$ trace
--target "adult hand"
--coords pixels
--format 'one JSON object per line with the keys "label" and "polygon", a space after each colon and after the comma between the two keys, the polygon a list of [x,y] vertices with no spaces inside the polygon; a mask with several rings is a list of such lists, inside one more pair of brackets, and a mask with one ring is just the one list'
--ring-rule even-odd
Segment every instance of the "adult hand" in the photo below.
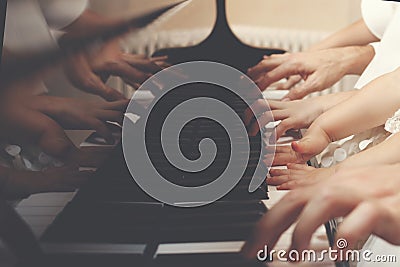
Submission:
{"label": "adult hand", "polygon": [[78,88],[86,92],[100,96],[109,101],[120,100],[125,98],[121,93],[105,84],[105,83],[110,76],[116,76],[121,78],[122,80],[136,89],[146,80],[159,71],[168,65],[165,63],[166,57],[148,58],[139,55],[135,55],[123,52],[119,44],[119,40],[114,40],[101,47],[98,51],[90,53],[83,53],[72,56],[65,64],[65,70],[68,77],[73,84]]}
{"label": "adult hand", "polygon": [[[300,99],[314,92],[323,90],[332,86],[347,74],[360,74],[372,59],[374,55],[373,47],[368,46],[362,47],[353,47],[333,48],[324,50],[309,52],[300,52],[298,53],[266,56],[259,64],[248,70],[248,74],[263,91],[272,84],[282,79],[289,77],[288,81],[285,85],[277,89],[291,89],[289,93],[283,100],[293,100]],[[300,80],[299,76],[305,82],[302,84],[294,87]]]}
{"label": "adult hand", "polygon": [[349,244],[348,249],[353,248],[357,241],[370,234],[374,234],[394,244],[400,244],[400,221],[399,202],[400,178],[398,174],[400,170],[400,165],[392,165],[372,166],[355,169],[341,170],[330,178],[311,186],[290,191],[282,200],[266,213],[255,229],[254,233],[242,249],[242,253],[249,258],[254,258],[257,252],[266,245],[271,249],[275,246],[282,233],[298,220],[293,235],[291,249],[301,252],[308,248],[313,233],[322,225],[329,220],[338,217],[345,216],[344,222],[340,225],[337,238],[345,238]]}
{"label": "adult hand", "polygon": [[46,96],[34,96],[24,100],[21,104],[34,110],[37,110],[52,118],[61,126],[65,129],[72,130],[96,130],[107,142],[112,143],[113,139],[112,133],[105,123],[108,121],[117,122],[122,125],[124,114],[128,104],[129,104],[129,100],[122,100],[111,102],[101,101],[91,101],[72,98],[65,98]]}
{"label": "adult hand", "polygon": [[121,120],[124,108],[127,104],[127,100],[110,103],[105,103],[93,105],[80,100],[57,98],[42,96],[27,96],[25,92],[21,94],[11,89],[3,93],[0,108],[0,124],[2,128],[0,135],[3,141],[14,144],[38,144],[44,152],[54,157],[65,161],[85,164],[86,163],[91,167],[93,162],[88,154],[76,148],[69,138],[66,135],[62,126],[72,129],[95,129],[105,138],[111,140],[111,134],[104,123],[108,120]]}

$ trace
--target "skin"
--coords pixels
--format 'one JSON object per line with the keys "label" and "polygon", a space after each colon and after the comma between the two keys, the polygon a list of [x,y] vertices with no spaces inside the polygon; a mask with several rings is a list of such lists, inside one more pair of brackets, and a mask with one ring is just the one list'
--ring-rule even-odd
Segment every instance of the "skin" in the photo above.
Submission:
{"label": "skin", "polygon": [[[282,55],[273,55],[266,57],[255,67],[249,69],[248,74],[256,83],[261,89],[265,89],[272,84],[287,77],[292,77],[288,82],[294,82],[293,75],[299,75],[304,82],[300,85],[291,89],[290,93],[283,99],[290,100],[301,99],[307,95],[314,92],[321,91],[332,86],[347,74],[361,74],[372,59],[374,55],[374,49],[368,45],[366,46],[357,46],[338,48],[334,48],[309,52],[291,53],[287,53]],[[279,89],[287,89],[288,84],[284,83],[285,87]]]}
{"label": "skin", "polygon": [[[278,86],[277,89],[291,90],[284,100],[293,100],[300,99],[313,92],[320,91],[331,86],[342,78],[345,74],[360,74],[366,67],[372,59],[375,53],[372,47],[367,45],[380,40],[371,33],[362,19],[333,34],[325,39],[314,45],[306,51],[301,53],[278,55],[273,55],[265,58],[256,66],[249,69],[248,74],[263,90],[273,83],[285,78],[289,78],[286,82]],[[300,85],[298,84],[302,80],[306,81]]]}
{"label": "skin", "polygon": [[395,134],[390,138],[375,146],[355,155],[336,165],[328,168],[320,168],[316,169],[302,164],[288,164],[288,170],[271,170],[270,173],[272,177],[268,180],[269,184],[279,186],[278,189],[283,190],[290,190],[314,184],[330,177],[341,170],[344,169],[344,170],[357,167],[365,167],[376,164],[394,164],[400,161],[400,153],[397,149],[400,143],[400,134]]}
{"label": "skin", "polygon": [[318,117],[311,125],[301,140],[292,143],[290,147],[286,147],[278,149],[274,162],[275,166],[282,165],[289,163],[304,163],[316,155],[322,152],[327,146],[330,143],[344,138],[384,124],[388,118],[392,116],[398,109],[400,101],[400,92],[398,88],[400,77],[400,68],[376,79],[367,85],[355,95],[330,109]]}
{"label": "skin", "polygon": [[91,102],[77,99],[73,99],[44,96],[31,96],[23,92],[24,88],[30,87],[34,81],[25,81],[14,87],[1,91],[0,122],[3,130],[0,134],[1,139],[7,142],[18,144],[38,144],[44,152],[54,157],[70,163],[77,163],[92,166],[99,160],[97,156],[77,149],[71,141],[65,134],[64,129],[93,129],[97,131],[107,140],[111,141],[112,137],[110,131],[106,126],[105,122],[109,120],[114,121],[121,122],[128,102],[127,100],[123,100],[114,102]]}
{"label": "skin", "polygon": [[399,193],[400,185],[400,178],[398,174],[400,170],[399,164],[393,165],[379,165],[357,168],[352,168],[340,171],[329,179],[314,185],[291,191],[263,217],[257,226],[252,236],[247,242],[241,251],[246,258],[255,258],[257,251],[261,249],[266,245],[272,249],[276,244],[281,234],[298,220],[297,224],[293,233],[291,248],[301,252],[308,248],[312,235],[318,227],[330,219],[343,216],[345,221],[340,225],[337,239],[344,238],[349,242],[348,248],[353,248],[359,240],[369,235],[374,234],[396,245],[400,244],[399,231],[400,218],[399,205],[400,197]]}
{"label": "skin", "polygon": [[[258,120],[261,125],[265,125],[274,120],[275,121],[282,120],[280,124],[276,127],[276,139],[280,138],[285,132],[291,129],[304,129],[309,127],[316,118],[331,108],[349,98],[358,92],[354,89],[353,91],[341,92],[333,94],[300,100],[289,101],[287,102],[258,100],[252,104],[251,108],[258,114]],[[249,107],[245,112],[245,119],[244,119],[246,126],[250,126],[250,135],[256,135],[260,128],[257,123],[253,122],[254,116]],[[266,112],[270,110],[272,112]]]}
{"label": "skin", "polygon": [[[97,95],[109,101],[125,99],[121,93],[105,84],[105,83],[110,76],[120,77],[124,82],[136,89],[146,80],[154,74],[169,65],[165,63],[166,57],[151,58],[124,52],[120,45],[122,37],[110,41],[104,44],[99,48],[94,51],[90,51],[84,52],[71,56],[64,65],[65,73],[72,83],[78,88],[86,92]],[[66,33],[64,40],[71,37],[75,38],[97,30],[121,24],[123,20],[116,18],[110,18],[104,17],[90,10],[86,10],[78,19],[63,29]],[[59,41],[62,46],[63,40]]]}

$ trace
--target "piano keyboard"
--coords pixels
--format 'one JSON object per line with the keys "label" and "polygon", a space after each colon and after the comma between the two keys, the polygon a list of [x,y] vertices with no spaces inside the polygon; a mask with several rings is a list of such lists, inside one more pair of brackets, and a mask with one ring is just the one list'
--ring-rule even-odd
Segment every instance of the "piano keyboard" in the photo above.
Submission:
{"label": "piano keyboard", "polygon": [[[265,266],[264,262],[244,260],[238,253],[255,225],[272,204],[284,196],[283,192],[271,191],[268,196],[266,182],[253,193],[248,193],[249,178],[255,171],[255,159],[264,152],[265,143],[260,143],[260,135],[258,139],[249,137],[250,153],[247,168],[241,181],[234,190],[218,201],[208,205],[190,209],[173,207],[157,202],[146,194],[135,184],[125,164],[121,149],[116,149],[106,164],[97,170],[96,176],[74,195],[70,195],[70,200],[59,214],[34,218],[21,214],[37,226],[36,231],[46,254],[49,265],[66,266],[150,266],[154,267],[207,266]],[[160,149],[159,131],[165,118],[164,110],[193,97],[214,97],[229,105],[240,117],[247,106],[235,95],[221,94],[216,86],[196,84],[194,90],[185,89],[176,95],[169,96],[162,110],[153,109],[152,114],[157,114],[149,127],[152,134],[149,139],[150,156],[162,172],[174,183],[193,186],[207,183],[217,178],[229,155],[227,137],[221,129],[211,121],[200,119],[188,124],[181,133],[182,145],[181,149],[185,156],[196,158],[196,150],[192,148],[198,145],[198,141],[209,136],[219,146],[215,167],[205,175],[191,175],[191,179],[164,162]],[[285,52],[281,50],[249,47],[236,38],[230,29],[226,17],[225,0],[217,0],[218,14],[216,25],[210,36],[202,43],[193,47],[158,51],[155,55],[167,55],[171,64],[199,60],[209,60],[227,64],[245,72],[249,66],[254,66],[265,55]],[[316,249],[327,248],[329,244],[325,238],[313,240]],[[282,235],[282,242],[277,245],[286,249],[290,241],[290,233]],[[268,266],[283,266],[288,263],[272,262]],[[29,198],[23,204],[28,206]],[[48,211],[57,212],[56,208]]]}
{"label": "piano keyboard", "polygon": [[[20,202],[16,209],[21,216],[32,228],[37,238],[41,240],[42,248],[49,254],[49,261],[61,266],[60,262],[68,266],[80,266],[91,266],[96,263],[100,266],[187,266],[189,261],[191,266],[203,266],[207,264],[213,266],[252,266],[253,263],[243,263],[238,254],[251,227],[267,209],[279,201],[288,192],[278,191],[273,187],[269,186],[269,199],[257,201],[217,202],[215,206],[208,205],[204,212],[197,213],[194,209],[188,209],[186,214],[180,214],[179,208],[172,208],[159,203],[139,202],[135,203],[121,195],[119,204],[107,200],[111,197],[105,193],[103,205],[97,202],[97,206],[86,199],[89,209],[79,203],[78,214],[68,215],[70,211],[74,209],[74,200],[80,198],[80,192],[62,193],[51,193],[34,195]],[[322,226],[314,236],[311,247],[318,252],[329,247],[324,228]],[[293,226],[283,234],[275,249],[287,249],[290,245]],[[292,266],[287,262],[271,262],[267,266]],[[332,262],[314,263],[312,266],[335,266]],[[116,172],[114,178],[123,172]],[[310,266],[309,262],[303,266]]]}

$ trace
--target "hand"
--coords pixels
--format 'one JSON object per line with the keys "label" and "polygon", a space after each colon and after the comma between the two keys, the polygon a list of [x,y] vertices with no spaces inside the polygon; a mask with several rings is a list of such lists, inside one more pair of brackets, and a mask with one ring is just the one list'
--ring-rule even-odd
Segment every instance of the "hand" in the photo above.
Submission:
{"label": "hand", "polygon": [[[292,88],[290,92],[284,99],[289,100],[301,99],[311,93],[326,89],[332,86],[347,74],[359,74],[363,71],[374,55],[373,48],[369,46],[364,47],[353,47],[335,48],[311,52],[303,52],[291,54],[275,55],[267,56],[256,66],[249,69],[248,74],[257,84],[263,91],[270,85],[284,78],[289,77],[288,83],[281,88]],[[304,80],[303,84],[294,87],[299,81],[299,76]]]}
{"label": "hand", "polygon": [[110,76],[116,76],[121,78],[122,80],[136,89],[146,80],[166,66],[169,66],[165,63],[166,57],[161,57],[148,59],[143,56],[124,53],[121,48],[117,39],[104,45],[100,50],[95,53],[90,54],[79,54],[72,57],[68,60],[65,66],[65,70],[67,75],[73,84],[80,89],[86,92],[100,96],[109,101],[125,99],[123,95],[116,90],[106,85],[105,82]]}
{"label": "hand", "polygon": [[90,101],[72,98],[65,98],[46,96],[33,96],[28,99],[22,100],[22,104],[26,107],[42,112],[56,121],[61,126],[65,129],[72,130],[96,130],[98,134],[104,138],[107,142],[111,143],[114,141],[111,130],[107,127],[106,122],[108,121],[117,122],[122,125],[124,113],[130,100],[121,100],[112,102],[98,101]]}
{"label": "hand", "polygon": [[254,258],[257,252],[267,244],[269,249],[273,249],[282,233],[298,220],[293,236],[291,248],[300,252],[308,248],[312,235],[318,227],[333,218],[344,216],[345,220],[339,228],[337,238],[345,238],[349,244],[348,248],[353,248],[357,241],[370,234],[375,234],[394,244],[400,244],[400,221],[399,202],[400,178],[398,174],[400,170],[400,165],[384,165],[380,166],[373,166],[355,169],[346,169],[315,185],[290,191],[282,200],[266,213],[257,226],[252,236],[242,249],[242,253],[249,258]]}
{"label": "hand", "polygon": [[[287,130],[294,129],[301,129],[308,128],[317,117],[322,114],[324,110],[323,105],[323,98],[321,97],[306,99],[287,102],[275,101],[258,100],[250,107],[258,114],[262,114],[258,119],[259,123],[265,125],[272,121],[271,113],[274,121],[282,120],[276,128],[276,139],[279,139]],[[245,112],[245,117],[244,121],[247,126],[253,121],[253,114],[249,107]],[[260,128],[257,122],[254,122],[250,127],[249,135],[253,136],[257,134]],[[266,112],[270,110],[271,112]]]}
{"label": "hand", "polygon": [[77,149],[71,141],[66,135],[63,128],[55,119],[58,119],[65,126],[69,126],[74,129],[97,129],[106,139],[110,138],[110,134],[103,123],[107,120],[122,116],[123,107],[127,102],[106,103],[102,104],[94,105],[81,101],[69,99],[56,98],[44,96],[27,96],[25,91],[21,94],[18,93],[18,88],[11,88],[2,94],[0,109],[0,124],[3,127],[0,136],[4,141],[14,144],[37,144],[46,153],[58,159],[81,164],[88,164],[84,166],[93,166],[91,154]]}
{"label": "hand", "polygon": [[287,169],[271,169],[270,172],[271,178],[267,179],[269,185],[278,186],[277,189],[280,190],[292,190],[298,188],[315,184],[319,182],[324,179],[326,179],[335,174],[336,170],[336,167],[326,168],[316,168],[308,166],[304,164],[287,164]]}
{"label": "hand", "polygon": [[3,178],[1,190],[3,196],[7,199],[15,199],[28,196],[32,194],[50,192],[67,192],[76,190],[80,186],[85,183],[92,173],[89,171],[79,171],[78,166],[65,166],[60,168],[54,168],[43,171],[22,171],[11,169],[5,170],[5,167],[0,167],[3,174],[6,173],[1,179]]}

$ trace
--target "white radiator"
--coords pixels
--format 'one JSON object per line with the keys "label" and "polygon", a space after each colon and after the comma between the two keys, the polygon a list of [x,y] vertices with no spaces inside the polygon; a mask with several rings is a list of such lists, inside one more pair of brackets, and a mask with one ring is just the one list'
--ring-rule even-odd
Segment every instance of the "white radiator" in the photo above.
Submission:
{"label": "white radiator", "polygon": [[[291,52],[297,52],[305,50],[312,44],[317,42],[329,34],[328,32],[293,30],[277,28],[261,28],[245,26],[233,26],[234,33],[246,44],[258,47],[279,48]],[[195,45],[199,43],[209,35],[210,29],[201,28],[182,31],[156,31],[156,27],[149,27],[127,40],[126,45],[128,50],[134,52],[147,55],[151,55],[156,51],[163,48],[179,47],[183,47]],[[355,83],[357,78],[353,76],[348,76],[332,87],[320,93],[312,94],[314,95],[325,94],[353,89]]]}

